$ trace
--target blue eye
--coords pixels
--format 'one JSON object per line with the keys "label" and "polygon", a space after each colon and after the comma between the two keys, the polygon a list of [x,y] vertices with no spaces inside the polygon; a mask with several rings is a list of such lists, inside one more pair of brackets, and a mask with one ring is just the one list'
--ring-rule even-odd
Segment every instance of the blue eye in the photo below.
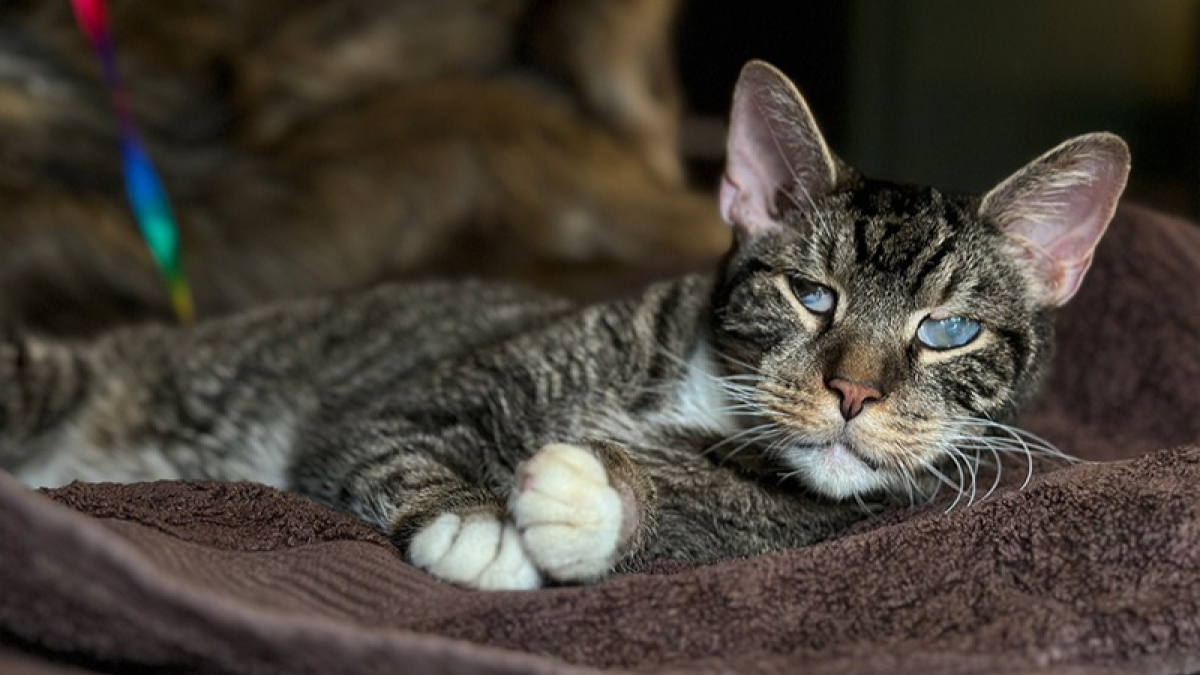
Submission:
{"label": "blue eye", "polygon": [[981,325],[977,320],[955,316],[942,319],[927,318],[922,321],[917,330],[917,338],[924,345],[933,349],[943,350],[956,348],[964,346],[976,338],[981,330]]}
{"label": "blue eye", "polygon": [[791,288],[795,296],[802,306],[815,314],[825,314],[831,312],[836,304],[836,294],[832,289],[826,286],[797,277],[792,277],[790,281]]}

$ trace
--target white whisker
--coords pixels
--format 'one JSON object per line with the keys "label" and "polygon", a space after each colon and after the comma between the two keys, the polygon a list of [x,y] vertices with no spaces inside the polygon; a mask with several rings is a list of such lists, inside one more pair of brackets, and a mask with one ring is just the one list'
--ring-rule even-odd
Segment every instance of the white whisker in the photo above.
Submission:
{"label": "white whisker", "polygon": [[947,513],[954,508],[962,497],[961,484],[956,484],[947,476],[931,464],[927,464],[923,468],[936,478],[943,484],[956,491],[956,497],[954,501],[946,510]]}
{"label": "white whisker", "polygon": [[750,427],[726,437],[701,451],[701,455],[710,455],[720,448],[740,440],[746,441],[727,456],[732,456],[745,447],[761,442],[775,433],[774,425],[770,423],[765,423]]}

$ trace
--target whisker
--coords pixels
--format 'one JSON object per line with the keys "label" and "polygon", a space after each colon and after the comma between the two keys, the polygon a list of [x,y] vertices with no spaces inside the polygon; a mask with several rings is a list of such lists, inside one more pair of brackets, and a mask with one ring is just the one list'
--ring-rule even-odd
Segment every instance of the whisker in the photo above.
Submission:
{"label": "whisker", "polygon": [[763,455],[767,457],[778,457],[779,453],[785,446],[789,446],[795,443],[797,436],[788,430],[780,429],[781,435],[763,449]]}
{"label": "whisker", "polygon": [[855,494],[853,498],[860,510],[865,513],[870,514],[873,512],[867,505],[862,498],[860,494]]}
{"label": "whisker", "polygon": [[[974,502],[974,497],[976,497],[976,477],[971,469],[971,461],[967,459],[967,455],[963,454],[958,448],[948,448],[948,453],[955,466],[959,471],[959,478],[964,485],[962,485],[962,491],[967,497],[967,506],[970,507]],[[966,482],[970,482],[971,486],[970,492],[966,491]]]}
{"label": "whisker", "polygon": [[966,417],[962,421],[1002,431],[1024,445],[1041,449],[1049,455],[1066,461],[1077,462],[1083,461],[1059,449],[1052,443],[1043,437],[1018,427],[998,422],[986,418]]}
{"label": "whisker", "polygon": [[915,491],[917,487],[915,479],[911,474],[906,467],[901,466],[897,468],[900,476],[903,481],[903,485],[906,490],[910,507],[916,505],[916,498]]}
{"label": "whisker", "polygon": [[735,453],[747,445],[753,444],[766,439],[774,430],[774,424],[769,422],[747,428],[726,437],[702,450],[701,455],[706,456],[714,452],[718,449],[728,444],[744,439],[749,435],[749,440],[743,445],[733,452]]}
{"label": "whisker", "polygon": [[998,487],[1001,481],[1002,469],[1002,463],[998,451],[993,448],[988,448],[992,455],[995,461],[995,475],[992,484],[989,489],[985,494],[983,500],[988,499],[995,491]]}
{"label": "whisker", "polygon": [[956,484],[946,475],[931,464],[925,464],[923,468],[949,488],[954,489],[957,495],[954,501],[946,510],[947,513],[955,507],[961,498],[962,493],[961,488],[961,484]]}
{"label": "whisker", "polygon": [[761,372],[759,366],[749,363],[719,350],[710,344],[708,347],[712,354],[728,364],[736,365],[750,373],[736,373],[728,375],[733,377],[742,376],[754,377],[758,378],[758,383],[769,382],[773,382],[787,386],[794,386],[794,384],[785,378],[774,374]]}
{"label": "whisker", "polygon": [[1024,489],[1032,482],[1035,459],[1059,461],[1073,463],[1083,461],[1064,452],[1043,437],[1011,425],[980,417],[964,416],[952,421],[958,429],[942,438],[943,442],[953,447],[960,453],[970,452],[980,464],[975,465],[977,472],[984,459],[983,453],[989,453],[994,460],[996,474],[993,479],[992,485],[984,495],[983,500],[992,495],[1001,483],[1004,462],[1001,456],[1018,455],[1024,458],[1026,466],[1025,478],[1018,489]]}
{"label": "whisker", "polygon": [[1014,432],[1012,427],[1007,425],[993,424],[990,428],[997,429],[1010,434],[1019,446],[1014,446],[1005,442],[993,443],[987,447],[998,452],[1001,448],[1013,452],[1019,449],[1025,457],[1027,466],[1026,477],[1019,489],[1023,489],[1028,486],[1032,479],[1034,466],[1033,462],[1034,456],[1032,450],[1022,437]]}
{"label": "whisker", "polygon": [[[951,449],[949,455],[959,473],[960,491],[961,495],[967,495],[967,506],[971,506],[973,502],[974,490],[974,475],[970,470],[970,466],[966,459],[965,455],[955,449]],[[969,479],[971,483],[971,494],[967,494],[966,484]]]}

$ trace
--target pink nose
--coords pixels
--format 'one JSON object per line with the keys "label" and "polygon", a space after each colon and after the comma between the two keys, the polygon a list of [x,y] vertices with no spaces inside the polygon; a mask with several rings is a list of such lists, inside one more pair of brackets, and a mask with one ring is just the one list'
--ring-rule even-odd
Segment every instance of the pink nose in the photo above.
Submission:
{"label": "pink nose", "polygon": [[860,382],[841,377],[832,377],[826,383],[829,388],[837,393],[840,399],[840,410],[844,419],[848,421],[859,415],[868,403],[880,400],[885,396],[876,384],[869,382]]}

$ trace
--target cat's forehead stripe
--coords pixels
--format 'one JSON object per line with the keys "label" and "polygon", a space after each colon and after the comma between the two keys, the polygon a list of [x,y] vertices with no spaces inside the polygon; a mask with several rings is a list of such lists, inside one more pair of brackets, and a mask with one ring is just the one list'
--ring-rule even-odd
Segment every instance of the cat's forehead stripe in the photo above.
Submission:
{"label": "cat's forehead stripe", "polygon": [[[836,239],[841,239],[846,262],[851,262],[854,275],[868,271],[881,272],[893,288],[897,283],[915,297],[923,291],[941,297],[948,295],[946,269],[956,257],[962,233],[970,227],[964,205],[930,188],[917,188],[867,180],[863,185],[846,193],[841,204],[833,209],[841,209],[841,235],[827,241],[826,260],[832,261]],[[932,282],[939,288],[924,288]]]}
{"label": "cat's forehead stripe", "polygon": [[931,274],[946,260],[948,255],[954,249],[954,238],[952,234],[940,241],[916,271],[909,285],[909,294],[916,296],[925,285]]}

